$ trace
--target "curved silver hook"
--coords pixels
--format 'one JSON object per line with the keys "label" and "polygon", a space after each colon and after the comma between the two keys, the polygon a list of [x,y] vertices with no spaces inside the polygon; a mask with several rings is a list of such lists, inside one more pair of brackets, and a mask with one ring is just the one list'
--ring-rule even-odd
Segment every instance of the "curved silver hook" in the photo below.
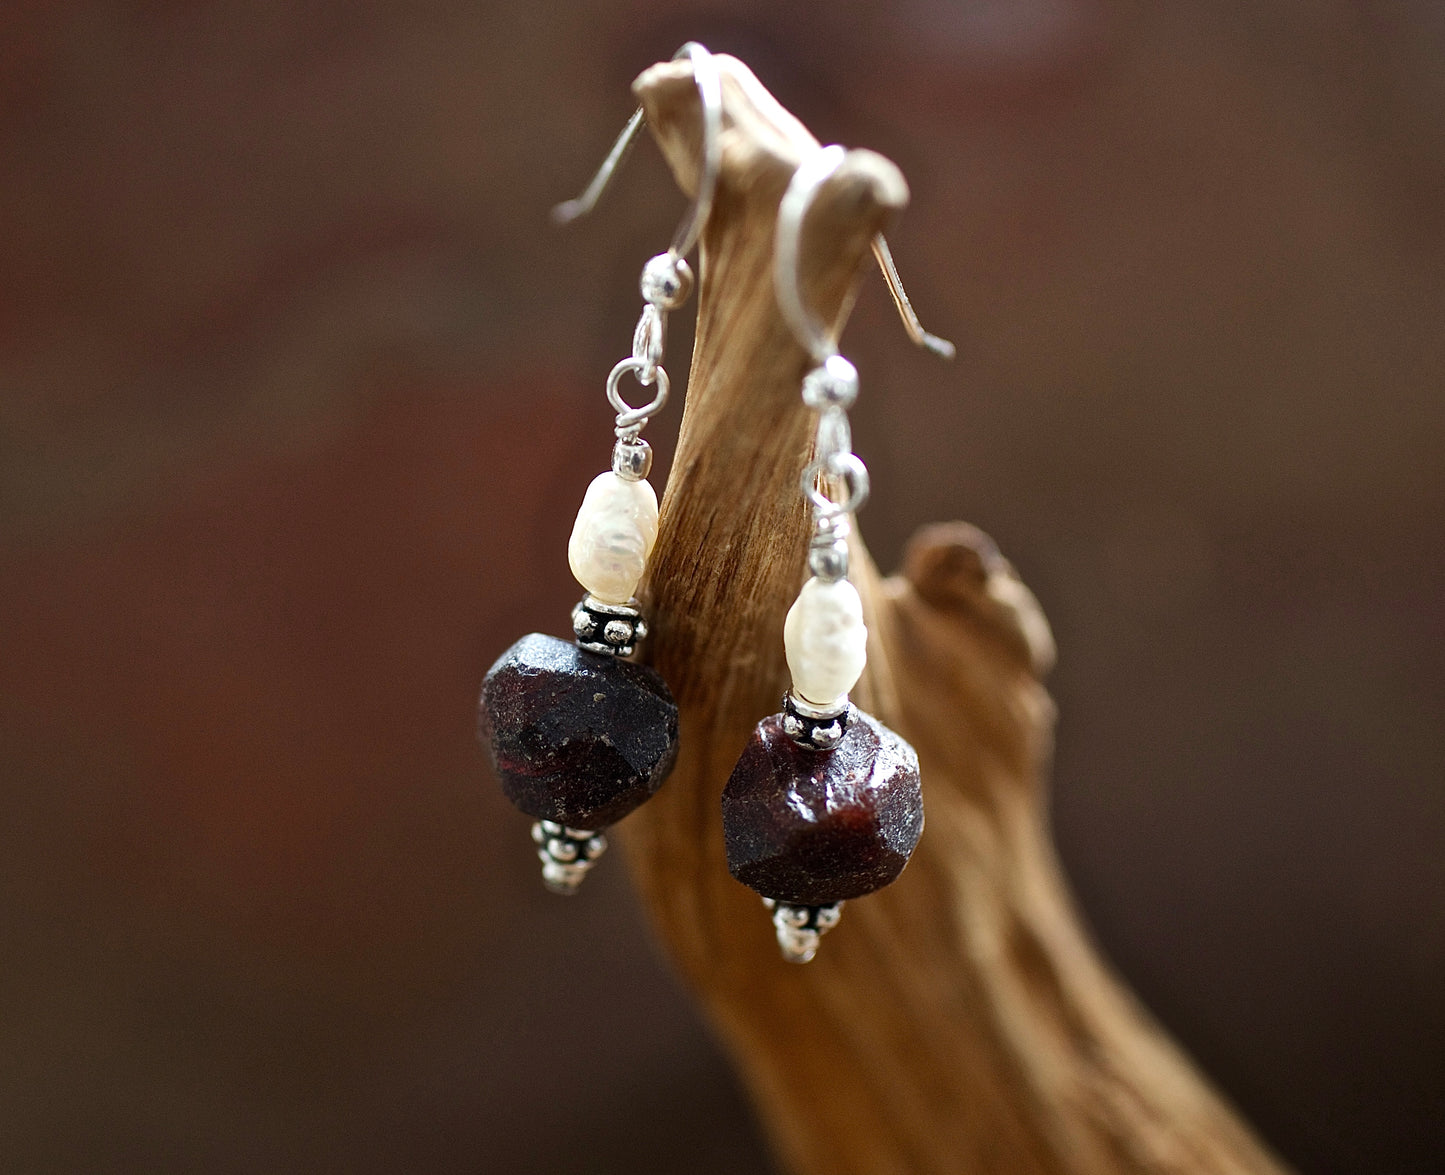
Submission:
{"label": "curved silver hook", "polygon": [[688,42],[673,56],[676,61],[685,53],[690,57],[701,104],[703,134],[702,152],[703,158],[697,185],[697,193],[688,216],[675,233],[670,251],[679,256],[685,256],[691,251],[710,215],[721,167],[722,102],[720,80],[715,60],[708,50],[696,42]]}
{"label": "curved silver hook", "polygon": [[[799,341],[819,365],[838,352],[837,341],[802,300],[799,278],[799,256],[803,221],[821,186],[839,169],[846,155],[846,149],[832,144],[811,154],[799,164],[780,203],[776,227],[774,261],[774,286],[780,309]],[[952,343],[924,330],[903,287],[884,235],[877,233],[871,246],[908,335],[917,344],[942,358],[952,359],[956,349]]]}
{"label": "curved silver hook", "polygon": [[775,231],[774,284],[780,311],[799,341],[819,365],[838,352],[837,342],[821,321],[803,302],[799,277],[799,258],[802,226],[807,212],[821,186],[841,165],[846,154],[845,148],[835,144],[820,149],[804,158],[796,169],[780,202]]}
{"label": "curved silver hook", "polygon": [[[693,247],[710,214],[721,166],[722,101],[719,75],[713,55],[699,43],[687,42],[677,52],[671,60],[690,59],[702,109],[703,155],[695,198],[688,214],[675,233],[669,252],[684,257]],[[631,117],[586,189],[576,198],[557,205],[552,209],[552,217],[558,224],[567,224],[592,210],[631,147],[644,121],[644,111],[640,106]]]}

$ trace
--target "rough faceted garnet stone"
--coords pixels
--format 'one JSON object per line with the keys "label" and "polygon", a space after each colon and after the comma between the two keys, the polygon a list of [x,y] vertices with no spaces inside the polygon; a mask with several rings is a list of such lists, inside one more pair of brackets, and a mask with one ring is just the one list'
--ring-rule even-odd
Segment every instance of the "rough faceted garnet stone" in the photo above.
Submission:
{"label": "rough faceted garnet stone", "polygon": [[483,684],[479,713],[479,735],[489,750],[505,794],[523,813],[578,829],[596,830],[616,822],[655,793],[673,767],[678,746],[678,710],[663,679],[653,669],[610,656],[591,653],[552,636],[531,633],[509,648],[489,670]]}
{"label": "rough faceted garnet stone", "polygon": [[725,844],[731,875],[766,897],[791,904],[817,906],[858,897],[887,885],[901,873],[923,832],[923,810],[917,757],[911,745],[869,715],[853,707],[842,742],[832,752],[801,748],[782,729],[782,715],[773,715],[759,723],[725,787],[722,799]]}

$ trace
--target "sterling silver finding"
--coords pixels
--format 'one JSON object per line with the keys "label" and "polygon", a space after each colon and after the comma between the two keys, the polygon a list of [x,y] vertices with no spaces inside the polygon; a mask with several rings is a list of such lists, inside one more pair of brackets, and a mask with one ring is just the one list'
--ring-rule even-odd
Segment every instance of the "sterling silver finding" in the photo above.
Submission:
{"label": "sterling silver finding", "polygon": [[[866,895],[892,882],[907,864],[924,826],[917,754],[905,740],[849,701],[866,665],[868,640],[864,601],[848,578],[850,519],[867,500],[871,485],[866,467],[853,451],[847,411],[858,398],[859,380],[854,366],[838,354],[836,337],[805,304],[799,286],[799,257],[803,223],[817,193],[847,157],[843,147],[829,146],[806,157],[798,167],[779,205],[774,252],[774,286],[779,309],[815,365],[802,379],[802,402],[817,416],[813,452],[798,485],[813,514],[807,564],[810,572],[783,623],[784,652],[792,682],[781,711],[760,721],[728,779],[722,798],[724,840],[730,873],[758,893],[771,913],[776,939],[785,961],[807,963],[815,956],[822,935],[838,923],[842,902]],[[881,237],[874,246],[912,339],[937,354],[951,355],[951,346],[923,331],[911,309]]]}
{"label": "sterling silver finding", "polygon": [[[679,713],[667,684],[653,668],[629,659],[648,631],[637,597],[658,533],[658,500],[649,480],[653,453],[641,434],[650,417],[665,406],[671,385],[663,365],[667,313],[684,305],[695,282],[684,255],[693,246],[709,212],[720,162],[721,98],[712,55],[692,42],[680,51],[691,59],[703,109],[704,132],[698,196],[667,251],[647,261],[638,283],[645,304],[633,334],[631,353],[612,368],[605,383],[606,398],[616,414],[610,467],[593,478],[584,495],[568,544],[568,564],[586,594],[571,612],[572,642],[536,632],[520,639],[495,662],[484,678],[477,727],[506,796],[535,822],[532,831],[546,886],[558,894],[572,894],[608,846],[603,831],[655,794],[673,768],[678,752]],[[591,208],[642,122],[639,110],[582,197],[556,211],[559,219],[568,220]],[[652,396],[636,407],[622,395],[620,382],[628,374]]]}
{"label": "sterling silver finding", "polygon": [[[697,42],[686,42],[672,60],[690,59],[699,96],[703,123],[703,149],[696,196],[666,252],[653,257],[644,266],[639,284],[645,304],[634,332],[632,354],[615,365],[607,380],[607,398],[617,413],[613,470],[621,477],[634,481],[646,477],[646,471],[636,472],[644,463],[650,468],[650,454],[644,457],[636,450],[643,426],[666,402],[671,384],[662,363],[665,346],[667,313],[685,304],[694,286],[694,275],[686,260],[710,214],[721,166],[722,99],[720,81],[714,56]],[[644,110],[637,108],[594,177],[579,197],[556,206],[551,215],[563,225],[591,212],[626,155],[644,121]],[[633,407],[621,396],[618,385],[622,375],[631,372],[643,387],[657,386],[652,401],[641,407]]]}

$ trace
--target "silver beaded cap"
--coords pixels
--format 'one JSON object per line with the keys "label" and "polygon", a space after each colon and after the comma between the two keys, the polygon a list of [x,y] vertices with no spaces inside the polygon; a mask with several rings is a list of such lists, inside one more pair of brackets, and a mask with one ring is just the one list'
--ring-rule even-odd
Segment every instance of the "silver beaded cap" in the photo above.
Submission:
{"label": "silver beaded cap", "polygon": [[574,829],[552,821],[541,820],[533,823],[531,836],[538,847],[538,855],[543,867],[543,881],[547,888],[555,893],[566,896],[574,895],[586,874],[606,850],[608,841],[600,831]]}
{"label": "silver beaded cap", "polygon": [[778,944],[785,960],[795,963],[808,963],[815,957],[821,936],[837,925],[841,915],[842,902],[819,906],[798,905],[764,898],[762,903],[771,911]]}
{"label": "silver beaded cap", "polygon": [[784,695],[780,726],[784,733],[798,745],[810,750],[827,751],[835,748],[843,741],[853,709],[846,696],[840,706],[827,708],[817,707],[789,691]]}
{"label": "silver beaded cap", "polygon": [[625,605],[609,604],[598,600],[589,593],[573,607],[571,619],[576,642],[580,648],[598,654],[627,657],[633,653],[637,642],[646,638],[649,629],[635,600]]}

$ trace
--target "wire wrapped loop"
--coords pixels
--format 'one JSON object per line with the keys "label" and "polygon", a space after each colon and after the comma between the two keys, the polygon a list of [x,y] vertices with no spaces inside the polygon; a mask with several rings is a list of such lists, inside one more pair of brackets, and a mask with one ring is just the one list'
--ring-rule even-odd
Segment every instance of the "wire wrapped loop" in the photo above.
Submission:
{"label": "wire wrapped loop", "polygon": [[[670,388],[669,378],[664,368],[637,357],[628,357],[618,362],[609,374],[606,385],[606,394],[609,402],[617,412],[615,432],[619,439],[636,438],[652,414],[661,409],[666,402]],[[619,382],[624,373],[633,372],[642,384],[646,382],[641,378],[650,366],[655,377],[656,392],[652,400],[644,406],[634,408],[623,399],[618,388]]]}
{"label": "wire wrapped loop", "polygon": [[[863,461],[851,452],[818,455],[804,470],[800,480],[801,489],[814,508],[816,519],[832,518],[855,513],[866,501],[870,488],[869,476]],[[845,493],[843,499],[835,500],[827,494],[827,478],[841,480]]]}

